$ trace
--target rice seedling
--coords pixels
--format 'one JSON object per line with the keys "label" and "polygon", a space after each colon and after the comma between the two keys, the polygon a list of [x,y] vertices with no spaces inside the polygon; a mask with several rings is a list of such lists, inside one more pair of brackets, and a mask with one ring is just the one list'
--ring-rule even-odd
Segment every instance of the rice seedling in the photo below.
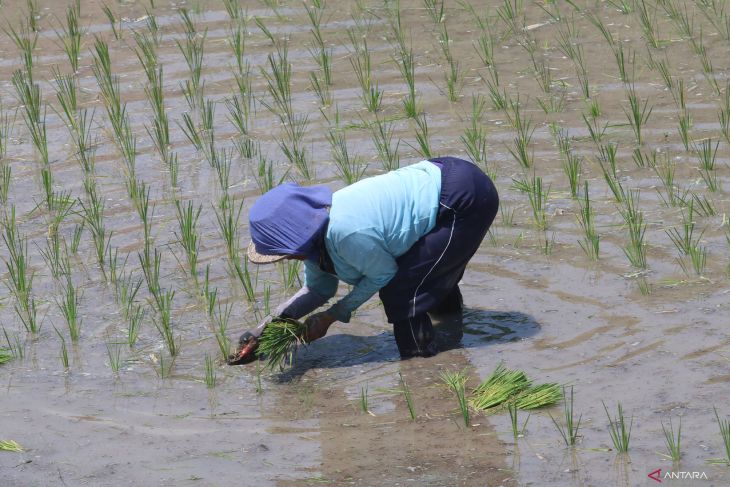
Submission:
{"label": "rice seedling", "polygon": [[4,350],[9,351],[12,357],[16,358],[23,359],[25,355],[25,350],[24,345],[25,344],[21,343],[20,337],[16,332],[13,336],[13,341],[9,336],[6,329],[2,327],[8,348]]}
{"label": "rice seedling", "polygon": [[223,239],[226,246],[227,255],[231,264],[238,261],[239,245],[239,235],[238,231],[239,227],[240,217],[243,205],[243,200],[237,206],[233,205],[224,197],[225,202],[217,208],[214,208],[219,229],[220,234]]}
{"label": "rice seedling", "polygon": [[3,347],[0,347],[0,365],[7,363],[12,360],[14,356],[12,352],[8,349]]}
{"label": "rice seedling", "polygon": [[490,32],[483,32],[476,41],[473,41],[472,44],[477,54],[484,65],[486,67],[492,70],[495,70],[494,53],[494,40]]}
{"label": "rice seedling", "polygon": [[285,260],[280,262],[280,267],[282,279],[282,284],[285,289],[290,289],[301,285],[300,273],[302,262],[295,260]]}
{"label": "rice seedling", "polygon": [[678,123],[678,131],[683,144],[685,148],[685,151],[689,151],[689,144],[690,140],[689,131],[692,126],[692,118],[690,114],[686,109],[680,113]]}
{"label": "rice seedling", "polygon": [[415,66],[414,55],[412,49],[403,47],[398,57],[394,58],[395,61],[407,86],[408,92],[402,101],[405,115],[409,118],[416,118],[419,112],[417,102],[415,83]]}
{"label": "rice seedling", "polygon": [[191,200],[184,208],[178,199],[175,202],[177,219],[180,232],[176,236],[186,255],[188,265],[187,270],[192,278],[197,284],[197,268],[199,248],[199,235],[197,229],[198,220],[202,209],[202,205],[198,206],[196,211]]}
{"label": "rice seedling", "polygon": [[351,156],[348,150],[345,131],[337,128],[329,130],[326,136],[331,148],[331,153],[335,163],[336,169],[341,179],[348,185],[352,184],[362,178],[367,167],[358,156]]}
{"label": "rice seedling", "polygon": [[232,304],[226,304],[222,306],[219,300],[217,304],[217,312],[212,313],[212,318],[215,326],[214,333],[223,360],[226,360],[230,356],[231,344],[227,334],[229,321],[233,308]]}
{"label": "rice seedling", "polygon": [[604,402],[603,405],[609,421],[609,431],[614,448],[619,453],[626,453],[629,449],[630,437],[633,424],[633,415],[628,422],[624,414],[621,403],[617,403],[617,415],[614,419],[610,414]]}
{"label": "rice seedling", "polygon": [[40,19],[40,9],[37,0],[26,0],[26,4],[28,11],[28,25],[34,32],[38,32],[37,20]]}
{"label": "rice seedling", "polygon": [[230,19],[236,21],[242,19],[243,11],[241,6],[238,0],[223,0],[224,7]]}
{"label": "rice seedling", "polygon": [[413,148],[425,159],[428,159],[432,157],[432,150],[430,146],[428,126],[425,112],[418,115],[416,115],[414,119],[416,124],[415,131],[415,135],[418,146]]}
{"label": "rice seedling", "polygon": [[146,310],[140,305],[133,304],[131,307],[131,311],[128,312],[127,323],[127,343],[130,348],[136,344],[138,338],[142,323],[146,315]]}
{"label": "rice seedling", "polygon": [[12,179],[12,169],[9,164],[0,164],[0,203],[4,206],[8,204],[8,196],[10,193],[10,182]]}
{"label": "rice seedling", "polygon": [[210,272],[210,265],[207,265],[204,279],[204,283],[203,287],[202,294],[205,300],[206,310],[208,317],[213,317],[217,301],[217,289],[211,289],[210,284],[210,280],[209,276]]}
{"label": "rice seedling", "polygon": [[403,376],[399,370],[399,375],[400,391],[398,391],[402,393],[408,409],[410,419],[413,421],[417,421],[417,416],[413,399],[412,393]]}
{"label": "rice seedling", "polygon": [[482,122],[486,107],[486,100],[481,94],[472,96],[472,108],[470,120],[470,125],[465,129],[464,133],[460,138],[466,149],[467,153],[473,162],[477,164],[486,164],[487,160],[487,136],[486,131]]}
{"label": "rice seedling", "polygon": [[509,109],[506,113],[512,126],[516,129],[517,135],[514,140],[515,149],[508,148],[511,154],[524,168],[528,168],[532,167],[533,153],[529,149],[535,129],[532,124],[532,119],[526,117],[521,114],[521,103],[518,96],[518,100],[509,100]]}
{"label": "rice seedling", "polygon": [[694,37],[690,39],[690,42],[696,55],[699,57],[703,72],[704,77],[710,86],[718,96],[722,93],[714,73],[714,69],[711,60],[708,56],[705,45],[704,45],[702,29],[700,29],[700,33],[697,41]]}
{"label": "rice seedling", "polygon": [[426,9],[434,24],[439,24],[445,21],[444,0],[423,0],[424,5]]}
{"label": "rice seedling", "polygon": [[512,401],[517,408],[527,410],[540,408],[552,405],[560,401],[563,397],[561,387],[555,383],[546,383],[528,387],[516,395]]}
{"label": "rice seedling", "polygon": [[102,10],[108,21],[115,39],[118,40],[122,39],[122,22],[121,18],[117,20],[116,16],[109,6],[105,2],[102,6]]}
{"label": "rice seedling", "polygon": [[647,269],[645,236],[646,228],[646,224],[643,219],[643,213],[639,209],[639,190],[630,190],[626,196],[623,207],[618,209],[628,230],[629,238],[629,243],[624,248],[624,252],[632,266],[641,269]]}
{"label": "rice seedling", "polygon": [[637,13],[645,40],[650,46],[656,49],[660,48],[660,41],[657,34],[656,15],[656,9],[654,12],[650,13],[646,2],[642,1],[636,1],[636,13]]}
{"label": "rice seedling", "polygon": [[[379,89],[377,81],[373,80],[372,74],[370,50],[368,48],[366,39],[362,39],[362,46],[356,47],[356,52],[354,56],[350,57],[350,62],[361,89],[361,93],[360,97],[367,110],[372,113],[376,113],[380,108],[382,102],[383,90]],[[353,38],[352,31],[348,31]]]}
{"label": "rice seedling", "polygon": [[228,111],[228,118],[237,130],[240,136],[247,136],[249,132],[249,124],[251,107],[250,103],[247,103],[245,98],[242,99],[237,96],[224,100]]}
{"label": "rice seedling", "polygon": [[42,95],[38,84],[34,84],[24,72],[18,70],[13,73],[12,79],[12,83],[15,89],[19,100],[23,106],[23,117],[31,136],[31,141],[38,154],[42,166],[42,170],[47,170],[49,163],[46,124],[46,107],[41,105]]}
{"label": "rice seedling", "polygon": [[278,179],[275,174],[274,162],[262,154],[258,154],[258,158],[259,160],[256,172],[254,172],[254,178],[257,186],[261,194],[265,193],[283,182],[287,176],[289,171],[285,171]]}
{"label": "rice seedling", "polygon": [[466,427],[469,427],[471,423],[470,418],[470,413],[465,391],[465,387],[468,377],[465,370],[457,372],[441,372],[440,375],[441,380],[447,385],[452,392],[456,395],[460,411]]}
{"label": "rice seedling", "polygon": [[531,416],[529,413],[521,428],[519,427],[518,422],[518,410],[519,410],[514,401],[510,401],[507,403],[507,407],[510,417],[510,423],[514,439],[516,439],[521,436],[524,436],[525,430]]}
{"label": "rice seedling", "polygon": [[558,146],[560,152],[562,168],[568,180],[570,189],[571,197],[576,198],[578,194],[578,190],[579,180],[581,173],[583,158],[575,153],[572,148],[568,131],[560,129],[557,136]]}
{"label": "rice seedling", "polygon": [[33,70],[34,63],[33,56],[33,52],[36,47],[38,39],[38,32],[32,28],[31,24],[27,22],[22,22],[17,31],[11,24],[7,24],[7,29],[4,29],[6,34],[10,37],[20,52],[24,70],[24,74],[28,79],[30,84],[34,83]]}
{"label": "rice seedling", "polygon": [[360,391],[359,400],[359,404],[360,408],[363,413],[367,413],[372,415],[372,413],[369,409],[368,384],[364,385],[366,386],[361,386]]}
{"label": "rice seedling", "polygon": [[623,42],[618,42],[612,49],[618,70],[619,78],[623,83],[630,83],[630,78],[629,73],[627,70],[627,64],[633,67],[635,62],[635,52],[628,47],[625,48]]}
{"label": "rice seedling", "polygon": [[524,372],[506,369],[501,362],[489,377],[484,381],[473,391],[470,403],[473,408],[479,410],[485,410],[503,404],[516,394],[530,386],[530,382]]}
{"label": "rice seedling", "polygon": [[649,99],[644,100],[642,104],[636,93],[635,88],[633,84],[629,84],[627,88],[627,99],[629,103],[629,108],[628,112],[624,107],[624,112],[633,131],[638,145],[642,145],[643,141],[642,136],[642,130],[644,126],[648,121],[654,107],[648,105]]}
{"label": "rice seedling", "polygon": [[381,165],[385,171],[391,171],[400,168],[400,157],[398,151],[400,144],[400,138],[393,146],[393,138],[394,132],[393,127],[393,123],[382,119],[376,116],[374,123],[370,125],[371,137],[379,158]]}
{"label": "rice seedling", "polygon": [[550,185],[546,189],[543,184],[542,178],[538,176],[533,172],[531,178],[513,179],[513,188],[523,193],[527,194],[532,211],[533,218],[533,222],[538,230],[544,231],[548,225],[546,207],[550,191]]}
{"label": "rice seedling", "polygon": [[691,192],[691,200],[698,214],[704,217],[713,216],[717,215],[717,211],[712,201],[707,199],[707,197],[703,195],[699,195]]}
{"label": "rice seedling", "polygon": [[716,192],[719,188],[719,182],[717,178],[716,161],[717,152],[719,145],[719,141],[716,142],[713,148],[713,142],[712,138],[703,139],[699,144],[694,144],[694,151],[698,158],[700,164],[699,168],[702,178],[711,192]]}
{"label": "rice seedling", "polygon": [[67,370],[69,369],[69,361],[68,352],[65,339],[61,333],[54,326],[54,329],[61,341],[61,346],[60,350],[59,355],[63,368]]}
{"label": "rice seedling", "polygon": [[506,111],[508,107],[508,96],[505,89],[499,90],[498,86],[494,84],[489,80],[485,80],[489,94],[489,96],[492,106],[495,111],[499,111],[502,110]]}
{"label": "rice seedling", "polygon": [[23,452],[24,450],[16,441],[12,440],[0,440],[0,451],[17,452]]}
{"label": "rice seedling", "polygon": [[654,62],[657,70],[658,70],[666,88],[670,93],[674,93],[676,84],[675,80],[676,79],[672,76],[668,58],[664,60]]}
{"label": "rice seedling", "polygon": [[83,231],[85,225],[85,221],[81,219],[81,223],[74,226],[74,229],[70,246],[70,250],[73,255],[75,255],[78,253],[78,249],[80,244]]}
{"label": "rice seedling", "polygon": [[497,13],[499,17],[505,24],[508,28],[508,34],[518,35],[524,26],[525,22],[525,14],[523,4],[521,0],[503,0],[502,4],[497,9]]}
{"label": "rice seedling", "polygon": [[261,31],[271,42],[275,46],[279,44],[274,36],[264,23],[260,17],[254,17],[254,22]]}
{"label": "rice seedling", "polygon": [[114,375],[118,375],[120,369],[122,364],[121,349],[120,344],[108,338],[105,342],[107,352],[108,364]]}
{"label": "rice seedling", "polygon": [[325,84],[329,86],[332,82],[331,67],[332,49],[326,47],[321,30],[321,23],[324,9],[315,7],[311,8],[305,4],[305,9],[312,25],[310,31],[314,40],[314,44],[309,50],[312,57],[320,69],[323,75]]}
{"label": "rice seedling", "polygon": [[8,250],[9,259],[5,261],[9,279],[3,279],[10,292],[15,298],[16,302],[14,310],[28,332],[35,334],[40,331],[40,324],[37,320],[36,304],[32,290],[34,274],[31,268],[29,259],[27,239],[19,235],[15,219],[15,205],[10,208],[10,213],[5,215],[2,238]]}
{"label": "rice seedling", "polygon": [[305,343],[304,339],[307,329],[305,325],[295,320],[285,319],[275,319],[267,325],[260,337],[259,346],[256,353],[258,357],[265,358],[267,362],[266,368],[272,371],[276,368],[283,369],[285,365],[293,363],[293,356],[296,349],[300,344]]}
{"label": "rice seedling", "polygon": [[268,90],[272,99],[272,103],[262,100],[262,104],[281,120],[285,133],[284,139],[279,141],[279,145],[285,156],[298,170],[305,179],[310,180],[313,175],[310,170],[302,142],[308,122],[308,115],[295,115],[292,108],[291,95],[291,65],[288,60],[288,51],[286,45],[277,46],[275,55],[271,54],[267,57],[271,73],[262,68],[261,72],[267,83]]}
{"label": "rice seedling", "polygon": [[673,0],[668,0],[660,3],[667,15],[672,21],[679,32],[685,39],[692,39],[694,36],[694,17],[689,17],[686,4],[682,3],[678,3]]}
{"label": "rice seedling", "polygon": [[722,100],[723,103],[718,113],[718,117],[720,124],[722,134],[727,142],[730,144],[730,82],[726,86]]}
{"label": "rice seedling", "polygon": [[13,128],[17,112],[14,112],[13,116],[11,119],[9,111],[3,110],[3,106],[0,100],[0,160],[6,157],[9,138]]}
{"label": "rice seedling", "polygon": [[[572,447],[576,445],[579,433],[582,414],[577,417],[577,422],[575,418],[574,407],[574,391],[572,385],[570,388],[570,399],[564,401],[563,408],[563,416],[565,425],[559,423],[550,413],[549,415],[553,423],[563,439],[567,447]],[[567,398],[566,389],[567,388],[563,387],[563,396]]]}
{"label": "rice seedling", "polygon": [[686,213],[683,212],[681,230],[676,228],[671,228],[665,231],[672,242],[680,253],[680,263],[685,273],[689,274],[681,257],[688,256],[695,274],[702,276],[705,267],[707,254],[707,248],[700,244],[704,231],[700,232],[698,236],[695,233],[694,210],[694,200],[690,199],[688,204]]}
{"label": "rice seedling", "polygon": [[720,461],[730,467],[730,420],[720,418],[717,409],[713,407],[718,424],[720,429],[720,433],[724,449],[725,457]]}
{"label": "rice seedling", "polygon": [[323,80],[322,82],[316,72],[310,72],[310,86],[315,93],[316,93],[322,107],[326,107],[331,106],[332,102],[332,95],[330,91],[329,87]]}
{"label": "rice seedling", "polygon": [[76,73],[78,70],[78,65],[81,43],[81,39],[83,32],[79,22],[81,11],[80,0],[75,0],[66,10],[66,23],[61,33],[57,32],[56,33],[66,54],[73,72]]}
{"label": "rice seedling", "polygon": [[675,185],[674,180],[676,165],[673,159],[667,154],[664,163],[654,165],[653,168],[663,185],[665,194],[662,194],[657,188],[657,191],[665,204],[670,207],[676,206],[680,201],[679,189]]}
{"label": "rice seedling", "polygon": [[153,321],[170,355],[174,358],[179,353],[180,347],[178,340],[174,333],[172,325],[172,305],[175,294],[175,290],[159,290],[155,299],[157,306],[157,318]]}
{"label": "rice seedling", "polygon": [[671,458],[673,462],[678,463],[681,457],[681,417],[680,415],[678,428],[676,433],[673,427],[672,418],[669,418],[669,427],[665,426],[664,422],[661,423],[669,458]]}
{"label": "rice seedling", "polygon": [[61,300],[55,300],[59,308],[68,328],[70,338],[74,343],[77,342],[80,336],[80,330],[82,321],[79,315],[79,307],[81,295],[73,283],[71,279],[70,275],[66,275],[66,282],[62,284],[63,296]]}
{"label": "rice seedling", "polygon": [[87,203],[80,201],[83,218],[91,233],[98,265],[105,280],[107,277],[105,269],[105,258],[110,242],[112,232],[107,232],[104,222],[104,211],[105,205],[103,200],[99,198],[96,188],[96,184],[92,183],[87,190],[89,198]]}
{"label": "rice seedling", "polygon": [[205,383],[208,389],[216,387],[217,380],[215,366],[212,358],[207,354],[205,356]]}

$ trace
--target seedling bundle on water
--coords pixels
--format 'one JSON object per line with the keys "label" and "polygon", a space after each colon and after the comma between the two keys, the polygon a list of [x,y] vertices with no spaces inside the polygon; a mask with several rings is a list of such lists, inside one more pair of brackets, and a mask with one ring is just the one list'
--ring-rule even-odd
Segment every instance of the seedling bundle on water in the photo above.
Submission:
{"label": "seedling bundle on water", "polygon": [[486,410],[503,404],[512,400],[518,409],[534,409],[551,405],[562,399],[562,393],[558,384],[552,383],[533,385],[523,371],[506,369],[503,364],[499,364],[492,374],[473,391],[470,403],[473,408],[479,410]]}

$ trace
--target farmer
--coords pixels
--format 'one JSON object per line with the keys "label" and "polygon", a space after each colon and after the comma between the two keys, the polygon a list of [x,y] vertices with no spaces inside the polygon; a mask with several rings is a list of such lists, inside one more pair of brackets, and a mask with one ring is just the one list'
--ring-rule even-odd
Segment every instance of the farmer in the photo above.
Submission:
{"label": "farmer", "polygon": [[[462,299],[458,284],[470,259],[479,247],[498,210],[498,194],[492,181],[473,163],[453,157],[442,157],[420,162],[385,174],[365,179],[333,193],[325,186],[300,186],[293,183],[285,183],[267,192],[256,201],[250,211],[250,231],[252,240],[248,248],[248,258],[252,263],[265,264],[287,259],[304,260],[304,286],[276,310],[275,315],[284,318],[299,319],[322,306],[335,296],[340,280],[353,286],[348,294],[325,310],[311,315],[305,320],[307,342],[323,337],[335,321],[349,322],[353,312],[378,291],[388,320],[393,326],[396,343],[402,359],[418,356],[428,357],[437,353],[432,324],[428,314],[461,313]],[[231,363],[246,363],[254,360],[259,338],[268,320],[241,336],[239,350]]]}

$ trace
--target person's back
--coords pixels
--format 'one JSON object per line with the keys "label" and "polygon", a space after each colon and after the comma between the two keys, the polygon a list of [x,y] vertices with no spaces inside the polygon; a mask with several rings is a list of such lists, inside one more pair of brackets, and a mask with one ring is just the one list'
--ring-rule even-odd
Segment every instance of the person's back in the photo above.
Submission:
{"label": "person's back", "polygon": [[426,160],[385,174],[365,179],[344,188],[334,193],[327,236],[335,245],[351,234],[358,233],[373,234],[382,240],[390,254],[396,257],[406,252],[414,242],[433,228],[438,210],[441,173],[435,165]]}

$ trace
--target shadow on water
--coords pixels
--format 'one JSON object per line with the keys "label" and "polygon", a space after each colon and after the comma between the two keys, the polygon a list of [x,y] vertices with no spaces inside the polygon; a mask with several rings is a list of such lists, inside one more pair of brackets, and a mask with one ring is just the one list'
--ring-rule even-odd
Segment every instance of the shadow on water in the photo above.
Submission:
{"label": "shadow on water", "polygon": [[[540,329],[539,323],[531,316],[521,312],[511,311],[493,311],[477,309],[465,309],[463,315],[439,316],[432,317],[438,345],[441,352],[458,348],[477,349],[495,344],[527,339],[537,334]],[[294,367],[278,375],[278,381],[285,382],[298,378],[312,368],[323,368],[328,369],[352,367],[371,363],[392,362],[401,360],[392,332],[385,331],[376,335],[366,336],[353,335],[344,333],[329,335],[313,343],[298,352]]]}

